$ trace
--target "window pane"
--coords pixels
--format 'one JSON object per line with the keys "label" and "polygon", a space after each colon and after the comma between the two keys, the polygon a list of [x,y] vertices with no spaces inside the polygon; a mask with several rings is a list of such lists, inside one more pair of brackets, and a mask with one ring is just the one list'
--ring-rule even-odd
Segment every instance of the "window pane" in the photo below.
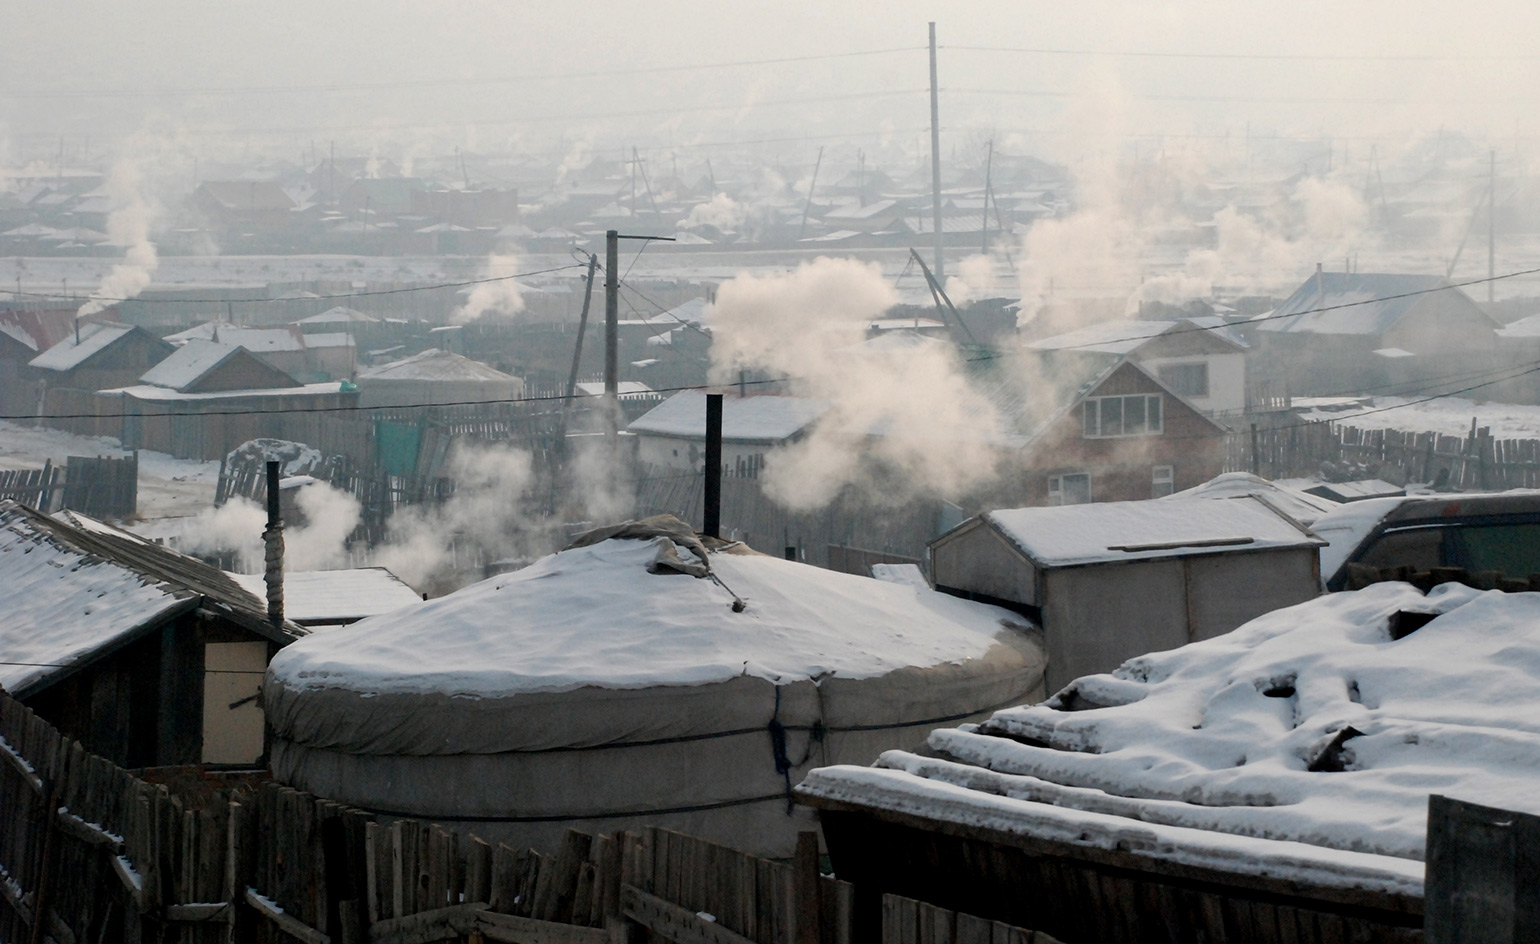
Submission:
{"label": "window pane", "polygon": [[1076,474],[1062,476],[1063,488],[1062,504],[1074,504],[1087,503],[1091,501],[1091,483],[1089,474]]}
{"label": "window pane", "polygon": [[1159,498],[1172,494],[1174,490],[1174,468],[1170,466],[1154,466],[1152,470],[1152,497]]}
{"label": "window pane", "polygon": [[1099,429],[1097,419],[1098,406],[1099,400],[1089,399],[1083,403],[1084,419],[1084,437],[1094,437],[1098,435]]}
{"label": "window pane", "polygon": [[1148,431],[1152,433],[1161,433],[1163,429],[1163,421],[1162,398],[1158,395],[1152,395],[1147,398]]}
{"label": "window pane", "polygon": [[1462,553],[1454,560],[1445,562],[1454,566],[1463,566],[1474,572],[1496,570],[1511,578],[1522,579],[1540,571],[1540,524],[1514,524],[1478,526],[1457,529],[1453,532]]}
{"label": "window pane", "polygon": [[1101,436],[1118,436],[1123,434],[1123,397],[1109,397],[1101,400]]}
{"label": "window pane", "polygon": [[1190,397],[1202,397],[1208,395],[1208,375],[1206,362],[1195,364],[1170,364],[1159,367],[1157,373],[1161,383],[1178,395]]}
{"label": "window pane", "polygon": [[1123,398],[1124,418],[1124,433],[1130,435],[1143,434],[1146,430],[1146,399],[1144,395]]}

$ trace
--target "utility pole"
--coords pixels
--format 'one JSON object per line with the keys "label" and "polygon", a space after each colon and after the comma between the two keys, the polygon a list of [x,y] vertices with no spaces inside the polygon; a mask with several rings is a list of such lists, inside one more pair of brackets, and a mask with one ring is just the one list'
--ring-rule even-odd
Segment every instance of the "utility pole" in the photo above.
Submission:
{"label": "utility pole", "polygon": [[1488,302],[1490,307],[1494,302],[1495,296],[1495,199],[1496,185],[1495,162],[1495,148],[1489,152],[1489,253],[1488,286]]}
{"label": "utility pole", "polygon": [[987,256],[989,251],[988,215],[992,189],[991,182],[992,166],[993,138],[988,141],[988,151],[986,159],[986,177],[984,191],[984,203],[982,213],[982,254]]}
{"label": "utility pole", "polygon": [[618,241],[620,237],[616,230],[608,230],[606,234],[605,291],[605,353],[604,396],[602,407],[605,417],[605,430],[608,438],[613,446],[618,434],[619,411],[618,404]]}
{"label": "utility pole", "polygon": [[936,24],[932,20],[929,25],[931,138],[931,154],[933,194],[933,219],[935,242],[935,275],[940,281],[945,279],[943,252],[941,189],[939,130],[939,115],[937,63]]}
{"label": "utility pole", "polygon": [[608,230],[606,234],[605,289],[605,366],[603,408],[605,415],[605,429],[608,440],[612,445],[617,441],[620,412],[618,404],[618,297],[619,283],[618,260],[618,240],[625,239],[652,241],[675,241],[672,237],[620,234],[615,230]]}
{"label": "utility pole", "polygon": [[805,234],[805,229],[813,199],[814,191],[821,166],[821,160],[824,149],[821,145],[811,180],[808,194],[799,230],[798,241],[802,239]]}

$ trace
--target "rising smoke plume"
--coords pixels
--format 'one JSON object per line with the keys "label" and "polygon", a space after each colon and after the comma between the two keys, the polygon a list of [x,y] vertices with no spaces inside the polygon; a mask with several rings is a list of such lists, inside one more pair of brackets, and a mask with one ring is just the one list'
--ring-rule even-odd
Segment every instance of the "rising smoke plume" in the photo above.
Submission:
{"label": "rising smoke plume", "polygon": [[526,308],[519,284],[510,276],[519,269],[519,259],[516,255],[495,253],[489,256],[478,278],[497,280],[483,282],[473,287],[466,299],[465,303],[451,313],[449,324],[466,324],[488,315],[515,316]]}
{"label": "rising smoke plume", "polygon": [[868,324],[899,301],[875,265],[847,259],[819,258],[785,275],[739,275],[720,286],[713,309],[712,379],[717,383],[730,383],[743,368],[784,376],[790,392],[820,401],[829,407],[804,438],[766,458],[765,491],[789,509],[807,510],[825,506],[847,487],[862,488],[869,497],[897,503],[924,489],[953,495],[992,479],[995,473],[993,443],[1001,426],[997,411],[968,385],[960,360],[949,344],[923,343],[906,346],[864,346]]}
{"label": "rising smoke plume", "polygon": [[159,214],[158,205],[153,199],[141,168],[142,155],[133,148],[113,164],[105,185],[110,204],[107,226],[108,234],[113,244],[125,247],[123,261],[115,264],[77,313],[77,318],[93,315],[122,299],[135,297],[146,288],[159,264],[157,249],[151,239],[151,229]]}
{"label": "rising smoke plume", "polygon": [[[350,566],[345,541],[360,523],[361,506],[353,496],[319,481],[300,488],[294,500],[304,523],[287,522],[284,535],[286,571],[328,570]],[[235,554],[237,570],[247,573],[261,572],[264,562],[263,531],[266,525],[266,512],[262,504],[237,496],[220,507],[206,509],[195,516],[184,520],[176,541],[177,547],[187,553],[207,555]]]}
{"label": "rising smoke plume", "polygon": [[377,549],[374,560],[420,591],[449,589],[457,553],[495,558],[543,553],[549,545],[554,523],[534,513],[530,491],[535,481],[532,459],[528,452],[504,446],[460,443],[451,452],[445,474],[456,482],[456,493],[443,504],[404,507],[391,516],[385,544]]}

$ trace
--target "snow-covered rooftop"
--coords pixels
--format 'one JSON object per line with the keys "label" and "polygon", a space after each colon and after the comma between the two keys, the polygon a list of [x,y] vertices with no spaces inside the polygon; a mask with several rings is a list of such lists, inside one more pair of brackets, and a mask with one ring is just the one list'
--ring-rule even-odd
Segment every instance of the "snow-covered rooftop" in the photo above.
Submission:
{"label": "snow-covered rooftop", "polygon": [[[927,745],[937,758],[889,751],[875,769],[831,768],[814,772],[801,789],[806,793],[980,826],[1092,845],[1119,844],[1176,862],[1196,862],[1237,872],[1286,877],[1312,883],[1420,893],[1428,798],[1432,792],[1495,807],[1540,813],[1540,719],[1531,709],[1540,699],[1540,594],[1487,592],[1447,583],[1425,595],[1406,583],[1383,583],[1355,592],[1333,594],[1262,616],[1229,634],[1171,651],[1137,657],[1110,674],[1083,677],[1046,703],[1003,710],[983,725],[933,731]],[[1401,639],[1391,639],[1389,618],[1403,609],[1438,615]]]}
{"label": "snow-covered rooftop", "polygon": [[1439,275],[1324,272],[1309,278],[1264,321],[1257,324],[1260,331],[1295,332],[1335,335],[1382,335],[1396,324],[1418,303],[1430,298],[1441,304],[1458,301],[1474,308],[1474,304],[1462,290]]}
{"label": "snow-covered rooftop", "polygon": [[[621,399],[630,399],[653,396],[654,392],[646,383],[639,381],[617,381],[617,396]],[[578,395],[598,397],[604,395],[605,385],[601,380],[591,382],[580,382],[575,385],[575,389]]]}
{"label": "snow-covered rooftop", "polygon": [[[421,596],[384,567],[367,568],[321,571],[285,572],[283,579],[285,617],[305,625],[350,622],[421,604]],[[266,596],[265,577],[261,574],[230,574],[235,582],[261,600]]]}
{"label": "snow-covered rooftop", "polygon": [[[772,395],[729,396],[723,398],[723,439],[736,441],[777,442],[790,438],[826,412],[829,404],[808,398]],[[677,393],[629,424],[628,429],[634,433],[704,439],[705,433],[706,393],[687,389]]]}
{"label": "snow-covered rooftop", "polygon": [[305,325],[311,324],[377,323],[379,319],[360,311],[344,306],[336,306],[319,314],[298,320],[295,324]]}
{"label": "snow-covered rooftop", "polygon": [[406,358],[360,371],[358,377],[360,381],[380,380],[443,381],[519,382],[517,378],[475,360],[437,348],[433,348]]}
{"label": "snow-covered rooftop", "polygon": [[100,391],[104,394],[128,396],[142,401],[189,401],[255,397],[314,396],[341,393],[342,382],[320,382],[305,385],[273,388],[216,391],[201,393],[186,393],[168,388],[143,384]]}
{"label": "snow-covered rooftop", "polygon": [[1113,320],[1031,342],[1028,346],[1035,350],[1076,350],[1119,355],[1130,354],[1159,337],[1169,334],[1196,333],[1202,331],[1227,342],[1238,349],[1245,349],[1248,345],[1219,318],[1186,318],[1180,321],[1132,320]]}
{"label": "snow-covered rooftop", "polygon": [[71,334],[30,361],[32,367],[57,371],[69,371],[79,366],[89,358],[135,330],[133,326],[119,323],[93,323],[80,326],[78,336]]}
{"label": "snow-covered rooftop", "polygon": [[221,343],[243,348],[258,353],[291,352],[303,351],[305,347],[305,337],[296,326],[286,326],[266,328],[256,328],[224,326],[218,330],[218,339]]}
{"label": "snow-covered rooftop", "polygon": [[225,343],[193,339],[185,343],[165,359],[152,367],[139,378],[141,383],[178,391],[184,390],[228,358],[236,354],[239,348]]}
{"label": "snow-covered rooftop", "polygon": [[[663,685],[700,685],[746,675],[786,684],[834,671],[842,678],[867,678],[908,666],[931,666],[984,655],[1001,634],[1019,632],[1019,616],[933,591],[843,574],[754,553],[711,553],[709,562],[718,580],[647,572],[660,549],[653,540],[612,539],[547,556],[522,570],[494,577],[435,600],[311,637],[276,658],[270,671],[285,689],[328,688],[399,692],[451,692],[460,697],[495,697],[534,692],[562,692],[586,686],[626,689]],[[748,604],[740,613],[731,609],[735,594]]]}
{"label": "snow-covered rooftop", "polygon": [[1313,535],[1255,497],[1248,495],[1222,500],[1176,500],[1111,502],[989,511],[983,516],[1040,566],[1070,566],[1099,562],[1138,560],[1197,553],[1217,553],[1315,545],[1322,544]]}
{"label": "snow-covered rooftop", "polygon": [[1318,518],[1341,507],[1340,503],[1328,498],[1311,494],[1302,489],[1270,481],[1247,472],[1234,472],[1222,474],[1202,484],[1160,499],[1164,501],[1178,501],[1195,498],[1210,499],[1225,499],[1248,495],[1259,497],[1297,521],[1308,526]]}

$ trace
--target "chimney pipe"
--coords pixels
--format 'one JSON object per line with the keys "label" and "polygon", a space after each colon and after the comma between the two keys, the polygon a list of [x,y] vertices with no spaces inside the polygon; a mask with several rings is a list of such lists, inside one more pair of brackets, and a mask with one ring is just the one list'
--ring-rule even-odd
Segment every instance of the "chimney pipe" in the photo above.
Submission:
{"label": "chimney pipe", "polygon": [[283,587],[283,564],[284,548],[280,508],[279,461],[269,460],[266,464],[267,509],[267,525],[263,533],[265,553],[265,578],[268,620],[276,626],[282,624],[284,618]]}
{"label": "chimney pipe", "polygon": [[1318,299],[1324,299],[1324,282],[1323,265],[1318,261],[1316,271],[1316,287]]}
{"label": "chimney pipe", "polygon": [[706,396],[706,428],[703,535],[715,538],[720,538],[720,517],[722,465],[722,428],[723,394],[709,392]]}

